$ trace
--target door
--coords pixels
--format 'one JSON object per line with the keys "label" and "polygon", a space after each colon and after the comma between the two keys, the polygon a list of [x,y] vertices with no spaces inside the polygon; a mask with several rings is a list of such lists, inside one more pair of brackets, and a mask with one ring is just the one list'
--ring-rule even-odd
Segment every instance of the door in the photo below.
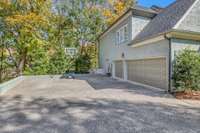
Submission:
{"label": "door", "polygon": [[167,68],[166,58],[157,58],[155,59],[149,59],[133,60],[127,61],[128,80],[141,83],[160,88],[165,89],[169,88],[168,87],[168,83]]}

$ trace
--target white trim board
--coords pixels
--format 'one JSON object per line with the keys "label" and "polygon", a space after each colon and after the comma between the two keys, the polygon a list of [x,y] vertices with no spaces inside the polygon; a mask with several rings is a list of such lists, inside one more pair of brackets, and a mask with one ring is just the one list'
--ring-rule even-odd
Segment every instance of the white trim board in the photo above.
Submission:
{"label": "white trim board", "polygon": [[167,57],[165,56],[152,56],[150,57],[143,58],[129,59],[125,59],[125,61],[131,61],[144,60],[156,59],[160,59],[164,58],[167,59]]}
{"label": "white trim board", "polygon": [[140,47],[141,46],[150,44],[156,42],[161,41],[165,39],[164,35],[162,35],[149,39],[136,43],[131,44],[131,47],[135,48],[136,47]]}

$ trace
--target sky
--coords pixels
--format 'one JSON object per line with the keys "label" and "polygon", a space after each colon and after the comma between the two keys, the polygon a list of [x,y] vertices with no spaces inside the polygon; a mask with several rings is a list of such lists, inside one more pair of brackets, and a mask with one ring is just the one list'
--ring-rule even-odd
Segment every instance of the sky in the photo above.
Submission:
{"label": "sky", "polygon": [[162,7],[166,7],[167,6],[171,3],[175,1],[176,0],[138,0],[138,4],[146,7],[151,7],[153,5],[157,5]]}

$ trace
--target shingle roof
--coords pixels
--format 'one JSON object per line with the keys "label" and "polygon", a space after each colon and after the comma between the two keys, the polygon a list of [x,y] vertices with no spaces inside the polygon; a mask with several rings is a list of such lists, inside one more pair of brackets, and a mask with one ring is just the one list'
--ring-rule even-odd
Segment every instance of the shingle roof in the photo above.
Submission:
{"label": "shingle roof", "polygon": [[177,1],[173,3],[167,7],[155,17],[152,20],[135,38],[133,41],[133,43],[135,43],[139,42],[143,40],[145,40],[163,33],[167,32],[173,28],[187,11],[196,0],[177,0]]}
{"label": "shingle roof", "polygon": [[151,13],[153,13],[157,14],[158,12],[157,11],[150,8],[144,7],[145,6],[136,5],[132,7],[132,9],[139,10],[139,11],[143,11]]}

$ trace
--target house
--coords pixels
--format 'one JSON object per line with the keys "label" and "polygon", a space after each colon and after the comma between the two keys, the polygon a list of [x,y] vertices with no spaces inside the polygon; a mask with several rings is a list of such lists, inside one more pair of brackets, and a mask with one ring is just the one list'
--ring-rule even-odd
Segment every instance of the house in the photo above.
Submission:
{"label": "house", "polygon": [[169,91],[173,87],[172,82],[173,62],[176,58],[177,53],[182,50],[186,48],[190,48],[194,50],[200,50],[200,0],[177,0],[165,8],[159,8],[155,6],[152,8],[148,8],[137,6],[131,8],[119,18],[104,32],[103,32],[99,38],[99,62],[100,66],[104,71],[106,73],[111,73],[113,78],[121,79],[122,80],[141,84],[164,89]]}

